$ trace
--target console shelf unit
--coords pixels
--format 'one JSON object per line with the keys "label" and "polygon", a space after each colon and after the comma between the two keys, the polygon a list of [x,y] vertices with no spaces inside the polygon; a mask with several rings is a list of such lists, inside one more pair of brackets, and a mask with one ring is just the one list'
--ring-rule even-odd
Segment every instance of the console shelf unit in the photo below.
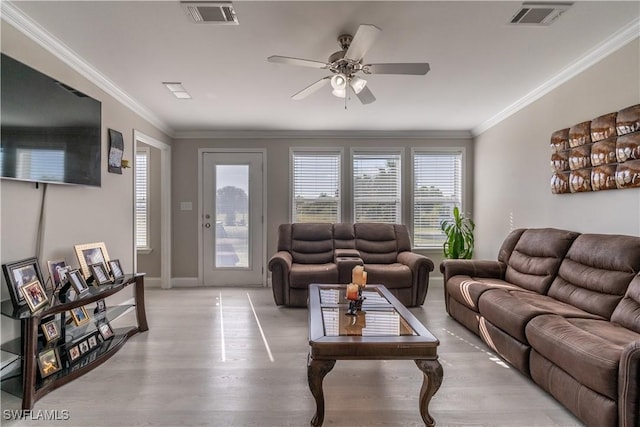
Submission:
{"label": "console shelf unit", "polygon": [[[2,389],[21,398],[23,410],[31,410],[37,400],[61,386],[68,383],[98,367],[112,356],[125,344],[129,337],[148,330],[144,300],[144,274],[125,275],[113,283],[90,288],[87,292],[71,301],[61,302],[57,299],[48,305],[33,313],[25,305],[15,310],[10,300],[1,303],[1,314],[21,322],[21,336],[1,345],[2,350],[20,356],[22,364],[18,374],[2,379]],[[130,286],[134,286],[134,304],[126,304],[109,307],[104,315],[110,321],[129,310],[135,307],[137,326],[114,329],[114,336],[101,343],[78,363],[71,364],[62,357],[62,370],[45,378],[40,378],[37,365],[39,330],[42,321],[58,314],[64,319],[64,313],[74,308],[87,305],[115,294]],[[81,325],[72,334],[72,341],[83,334]],[[58,345],[59,349],[65,348],[65,335]]]}

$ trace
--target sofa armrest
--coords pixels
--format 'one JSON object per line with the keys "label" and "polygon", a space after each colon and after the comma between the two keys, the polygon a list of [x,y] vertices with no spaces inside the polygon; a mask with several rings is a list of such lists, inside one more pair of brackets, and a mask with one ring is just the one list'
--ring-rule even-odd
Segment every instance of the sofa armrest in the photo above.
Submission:
{"label": "sofa armrest", "polygon": [[640,425],[640,339],[627,345],[623,350],[620,361],[618,380],[618,400],[619,426],[636,426]]}
{"label": "sofa armrest", "polygon": [[339,248],[334,250],[334,261],[335,263],[337,258],[360,258],[360,253],[358,250],[354,249]]}
{"label": "sofa armrest", "polygon": [[408,251],[398,253],[397,262],[398,262],[407,266],[411,269],[413,282],[412,284],[415,307],[423,304],[427,293],[429,281],[429,273],[434,270],[434,264],[431,259],[423,255]]}
{"label": "sofa armrest", "polygon": [[484,260],[447,259],[442,261],[439,268],[444,277],[444,281],[445,285],[450,278],[457,275],[466,275],[472,277],[479,277],[494,278],[503,280],[506,272],[506,264],[500,261]]}
{"label": "sofa armrest", "polygon": [[275,301],[277,305],[282,305],[286,303],[286,294],[290,286],[289,280],[292,263],[292,257],[290,253],[286,251],[279,251],[271,257],[268,263],[268,267],[272,274],[272,288]]}

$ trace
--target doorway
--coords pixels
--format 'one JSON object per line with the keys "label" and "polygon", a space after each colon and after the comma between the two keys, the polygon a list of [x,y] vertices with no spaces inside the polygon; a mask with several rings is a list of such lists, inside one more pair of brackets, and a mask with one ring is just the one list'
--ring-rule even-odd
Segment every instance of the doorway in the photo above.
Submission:
{"label": "doorway", "polygon": [[264,284],[264,199],[264,152],[250,151],[203,151],[201,153],[201,222],[201,282],[206,286],[252,286]]}

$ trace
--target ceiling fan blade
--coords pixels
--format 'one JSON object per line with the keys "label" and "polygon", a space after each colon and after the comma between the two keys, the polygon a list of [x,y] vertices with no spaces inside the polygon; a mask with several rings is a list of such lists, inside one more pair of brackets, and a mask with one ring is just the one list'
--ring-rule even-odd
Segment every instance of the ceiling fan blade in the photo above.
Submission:
{"label": "ceiling fan blade", "polygon": [[360,25],[345,55],[345,58],[357,61],[361,60],[372,45],[381,31],[381,29],[373,25],[364,24]]}
{"label": "ceiling fan blade", "polygon": [[267,58],[268,62],[276,63],[280,63],[290,65],[301,66],[314,68],[318,68],[322,69],[327,68],[327,64],[322,62],[304,59],[273,55]]}
{"label": "ceiling fan blade", "polygon": [[360,92],[356,94],[356,95],[362,104],[369,104],[375,101],[376,99],[375,97],[368,87],[369,86],[365,86]]}
{"label": "ceiling fan blade", "polygon": [[365,74],[393,74],[416,75],[424,75],[428,73],[430,69],[429,63],[384,63],[380,64],[368,64],[362,67]]}
{"label": "ceiling fan blade", "polygon": [[292,96],[292,100],[300,100],[304,98],[317,91],[324,86],[329,83],[331,76],[327,76],[315,82]]}

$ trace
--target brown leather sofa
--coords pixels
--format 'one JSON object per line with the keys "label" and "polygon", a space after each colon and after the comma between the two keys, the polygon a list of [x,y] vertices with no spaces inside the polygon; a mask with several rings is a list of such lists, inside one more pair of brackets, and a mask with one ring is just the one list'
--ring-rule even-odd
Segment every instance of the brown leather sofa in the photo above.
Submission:
{"label": "brown leather sofa", "polygon": [[397,224],[365,223],[350,224],[346,223],[297,223],[280,225],[279,230],[277,253],[269,260],[268,266],[272,274],[272,286],[275,303],[279,305],[305,307],[307,303],[309,283],[349,283],[351,279],[351,272],[354,266],[363,265],[368,275],[367,282],[371,284],[384,284],[405,306],[417,306],[423,304],[427,293],[430,272],[435,268],[433,262],[425,256],[411,252],[411,243],[406,226]]}
{"label": "brown leather sofa", "polygon": [[477,334],[498,354],[558,400],[586,425],[600,427],[615,426],[640,427],[640,249],[640,237],[616,235],[586,234],[548,228],[544,229],[518,229],[510,233],[502,244],[497,261],[477,260],[446,260],[439,265],[445,281],[445,302],[447,313]]}

